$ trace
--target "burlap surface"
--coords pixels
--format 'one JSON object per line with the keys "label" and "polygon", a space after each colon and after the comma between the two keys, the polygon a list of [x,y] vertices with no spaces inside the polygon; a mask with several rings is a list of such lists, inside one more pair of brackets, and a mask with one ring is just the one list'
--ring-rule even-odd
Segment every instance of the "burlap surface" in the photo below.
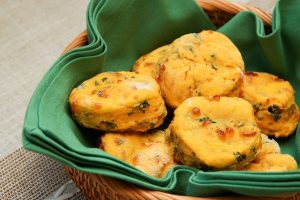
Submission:
{"label": "burlap surface", "polygon": [[[26,200],[33,199],[37,200],[46,198],[59,188],[70,179],[64,170],[62,165],[55,161],[45,156],[41,155],[31,152],[25,150],[21,148],[0,161],[0,200],[13,200],[22,199]],[[86,199],[81,192],[77,192],[71,199],[76,200]]]}
{"label": "burlap surface", "polygon": [[0,159],[11,153],[21,147],[21,133],[25,111],[30,98],[39,81],[68,44],[77,35],[86,28],[85,16],[86,10],[89,0],[68,0],[64,1],[58,0],[31,0],[27,1],[21,0],[1,0],[0,5],[0,89]]}

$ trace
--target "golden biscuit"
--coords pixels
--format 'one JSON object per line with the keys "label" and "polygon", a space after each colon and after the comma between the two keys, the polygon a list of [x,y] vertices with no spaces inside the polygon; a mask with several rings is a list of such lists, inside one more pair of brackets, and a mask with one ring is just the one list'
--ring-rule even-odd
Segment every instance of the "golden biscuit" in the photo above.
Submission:
{"label": "golden biscuit", "polygon": [[237,169],[249,163],[254,159],[258,149],[261,147],[261,133],[255,122],[255,118],[253,113],[253,109],[250,103],[243,99],[235,97],[192,97],[186,100],[176,109],[174,118],[169,128],[169,132],[167,136],[173,150],[175,160],[189,166],[205,169]]}
{"label": "golden biscuit", "polygon": [[293,157],[287,154],[269,153],[271,154],[266,154],[259,162],[255,163],[251,163],[244,168],[243,170],[252,171],[269,172],[284,171],[290,171],[297,170],[297,163]]}
{"label": "golden biscuit", "polygon": [[159,75],[159,69],[160,67],[158,62],[160,59],[166,52],[168,48],[168,45],[166,45],[156,49],[149,53],[139,58],[135,63],[133,67],[133,71],[139,74],[143,75],[147,75],[152,77],[157,80]]}
{"label": "golden biscuit", "polygon": [[262,132],[268,135],[272,135],[276,137],[286,137],[293,133],[298,124],[299,116],[299,110],[295,102],[294,95],[294,91],[292,87],[289,82],[278,78],[279,77],[266,73],[250,72],[246,72],[243,83],[240,90],[240,96],[248,101],[253,105],[256,117],[256,121]]}
{"label": "golden biscuit", "polygon": [[81,124],[86,127],[106,131],[118,132],[129,131],[131,130],[144,132],[150,129],[157,127],[162,124],[167,112],[164,102],[160,94],[160,90],[159,86],[154,79],[148,76],[140,75],[133,72],[104,72],[84,82],[79,86],[73,90],[69,98],[70,103],[74,118]]}
{"label": "golden biscuit", "polygon": [[294,158],[287,154],[280,154],[280,147],[278,143],[273,139],[269,139],[267,135],[261,134],[262,138],[262,146],[254,160],[248,165],[243,168],[242,169],[242,170],[253,171],[284,171],[297,170],[297,163],[294,159]]}
{"label": "golden biscuit", "polygon": [[170,149],[165,140],[165,135],[164,131],[158,131],[160,130],[143,134],[125,133],[108,133],[104,134],[101,138],[101,148],[106,152],[134,166],[140,170],[152,176],[161,177],[172,167],[175,165],[171,154]]}
{"label": "golden biscuit", "polygon": [[211,31],[203,31],[198,34],[194,33],[185,35],[179,38],[169,45],[169,49],[159,61],[160,69],[159,81],[163,96],[167,104],[174,108],[175,108],[187,98],[195,96],[212,96],[216,95],[225,96],[234,96],[242,82],[244,65],[240,52],[226,36],[220,33]]}

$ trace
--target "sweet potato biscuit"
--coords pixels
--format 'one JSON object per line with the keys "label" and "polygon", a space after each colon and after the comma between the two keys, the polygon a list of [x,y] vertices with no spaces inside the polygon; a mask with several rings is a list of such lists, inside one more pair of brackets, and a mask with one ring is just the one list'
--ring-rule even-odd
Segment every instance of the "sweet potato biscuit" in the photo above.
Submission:
{"label": "sweet potato biscuit", "polygon": [[168,144],[166,143],[164,131],[158,131],[150,132],[144,134],[126,133],[108,133],[104,134],[101,138],[101,148],[106,152],[134,166],[144,172],[152,176],[161,177],[173,166],[175,165]]}
{"label": "sweet potato biscuit", "polygon": [[251,163],[242,170],[253,171],[267,172],[286,171],[290,171],[297,170],[297,163],[293,157],[287,154],[271,153],[269,154],[267,154],[258,162]]}
{"label": "sweet potato biscuit", "polygon": [[166,52],[168,48],[168,45],[166,45],[156,49],[149,53],[139,58],[136,62],[133,67],[133,71],[139,74],[143,75],[147,75],[152,77],[157,80],[159,75],[159,69],[160,67],[158,62],[160,59]]}
{"label": "sweet potato biscuit", "polygon": [[240,53],[231,41],[225,36],[223,34],[211,31],[204,31],[198,34],[194,33],[185,35],[179,38],[169,45],[169,49],[159,61],[160,69],[159,81],[162,91],[163,96],[169,106],[175,108],[187,98],[195,96],[211,96],[215,95],[226,96],[231,96],[235,95],[242,81],[243,76],[244,64]]}
{"label": "sweet potato biscuit", "polygon": [[160,94],[160,90],[159,86],[154,79],[148,76],[137,74],[133,72],[104,72],[84,82],[72,91],[69,100],[74,118],[81,124],[86,127],[101,130],[103,131],[120,132],[131,130],[144,132],[150,129],[160,126],[167,113],[164,102]]}
{"label": "sweet potato biscuit", "polygon": [[294,90],[289,82],[281,79],[276,76],[266,73],[250,72],[246,72],[243,83],[240,90],[240,96],[248,101],[253,105],[256,117],[256,121],[263,133],[277,137],[286,137],[293,133],[298,124],[299,116],[299,111],[298,107],[295,102],[294,95]]}
{"label": "sweet potato biscuit", "polygon": [[261,146],[261,135],[260,130],[256,125],[252,107],[250,103],[243,99],[235,97],[215,97],[192,97],[184,101],[175,111],[175,116],[169,128],[168,139],[174,152],[174,159],[186,165],[204,169],[237,169],[242,167],[252,161],[257,153],[257,151]]}

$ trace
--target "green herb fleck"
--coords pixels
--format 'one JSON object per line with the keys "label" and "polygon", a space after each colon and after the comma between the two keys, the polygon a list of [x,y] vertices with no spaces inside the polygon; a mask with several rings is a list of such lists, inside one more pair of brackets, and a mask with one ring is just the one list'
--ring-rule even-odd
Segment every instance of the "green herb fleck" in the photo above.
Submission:
{"label": "green herb fleck", "polygon": [[145,121],[141,121],[143,122],[138,122],[136,123],[140,126],[143,126],[144,127],[149,125],[149,123]]}
{"label": "green herb fleck", "polygon": [[244,154],[239,153],[241,152],[235,152],[233,153],[236,159],[236,162],[239,163],[245,160],[246,159],[246,155]]}
{"label": "green herb fleck", "polygon": [[214,59],[216,58],[215,55],[216,54],[211,54],[210,57]]}
{"label": "green herb fleck", "polygon": [[145,113],[146,112],[146,108],[150,106],[150,104],[146,101],[143,102],[134,108],[135,111],[136,109],[136,111]]}
{"label": "green herb fleck", "polygon": [[169,137],[169,142],[174,143],[175,141],[175,136],[171,133]]}
{"label": "green herb fleck", "polygon": [[83,113],[84,117],[88,118],[90,114],[91,113],[85,112]]}
{"label": "green herb fleck", "polygon": [[115,123],[111,122],[101,121],[99,124],[101,128],[107,129],[105,130],[108,131],[109,131],[117,127],[117,125]]}
{"label": "green herb fleck", "polygon": [[215,67],[214,64],[211,64],[211,68],[215,70],[217,70],[219,69]]}
{"label": "green herb fleck", "polygon": [[145,108],[150,106],[150,104],[146,101],[145,101],[139,105],[141,108]]}
{"label": "green herb fleck", "polygon": [[154,128],[155,124],[155,123],[150,122],[149,125],[151,129]]}
{"label": "green herb fleck", "polygon": [[193,52],[193,47],[189,46],[188,49],[189,51]]}
{"label": "green herb fleck", "polygon": [[133,108],[131,112],[128,113],[129,116],[137,112],[141,112],[144,113],[146,112],[146,108],[150,106],[150,104],[146,101],[145,101],[141,103],[137,106]]}
{"label": "green herb fleck", "polygon": [[252,148],[252,152],[254,153],[257,153],[257,150],[255,146]]}
{"label": "green herb fleck", "polygon": [[179,150],[178,151],[178,146],[176,145],[174,145],[173,150],[173,154],[178,156]]}
{"label": "green herb fleck", "polygon": [[98,81],[96,81],[94,82],[95,86],[99,86],[100,85]]}
{"label": "green herb fleck", "polygon": [[131,76],[131,78],[135,78],[135,76]]}
{"label": "green herb fleck", "polygon": [[254,103],[253,108],[255,112],[255,113],[259,111],[260,107],[259,104],[255,104]]}
{"label": "green herb fleck", "polygon": [[107,79],[109,78],[105,77],[101,79],[103,83],[104,82],[108,80]]}
{"label": "green herb fleck", "polygon": [[281,117],[281,112],[280,108],[276,105],[271,105],[273,106],[268,107],[268,110],[269,112],[272,116],[275,121],[278,121]]}
{"label": "green herb fleck", "polygon": [[123,144],[125,141],[125,139],[123,138],[116,138],[115,141],[116,144],[119,145]]}
{"label": "green herb fleck", "polygon": [[105,90],[103,91],[97,91],[96,94],[100,97],[107,98],[108,96],[107,92]]}
{"label": "green herb fleck", "polygon": [[200,118],[199,121],[200,122],[206,122],[207,121],[211,123],[216,123],[216,122],[212,120],[208,117],[202,117],[204,118]]}

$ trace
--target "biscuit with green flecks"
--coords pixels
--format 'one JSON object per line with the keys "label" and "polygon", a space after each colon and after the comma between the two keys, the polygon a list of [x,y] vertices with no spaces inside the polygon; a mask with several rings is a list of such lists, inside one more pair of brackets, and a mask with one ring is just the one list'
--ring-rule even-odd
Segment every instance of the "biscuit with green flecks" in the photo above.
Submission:
{"label": "biscuit with green flecks", "polygon": [[286,171],[297,170],[297,163],[293,157],[287,154],[281,154],[280,151],[280,147],[278,143],[273,139],[269,139],[267,135],[263,134],[261,134],[262,138],[262,145],[258,153],[255,158],[250,164],[245,166],[242,170],[251,171],[271,172],[278,171]]}
{"label": "biscuit with green flecks", "polygon": [[160,93],[160,88],[156,81],[151,76],[140,75],[133,72],[105,72],[85,81],[71,92],[69,100],[74,118],[81,124],[86,127],[108,132],[138,131],[144,132],[150,129],[155,128],[162,124],[167,113],[165,105]]}
{"label": "biscuit with green flecks", "polygon": [[294,90],[289,82],[279,78],[274,75],[266,73],[254,72],[246,72],[243,83],[240,90],[240,97],[245,99],[253,105],[256,117],[256,121],[262,132],[268,135],[279,137],[286,137],[293,133],[297,126],[299,119],[299,111],[298,107],[295,102],[294,95]]}
{"label": "biscuit with green flecks", "polygon": [[184,101],[175,111],[175,116],[168,130],[167,136],[172,148],[175,160],[189,166],[205,169],[237,169],[241,168],[253,160],[261,146],[261,133],[255,122],[255,118],[253,113],[253,109],[250,103],[243,99],[235,97],[192,97]]}
{"label": "biscuit with green flecks", "polygon": [[166,173],[167,173],[169,169],[175,165],[168,144],[166,143],[164,131],[156,130],[157,131],[149,132],[144,134],[128,133],[107,133],[101,136],[101,148],[106,152],[132,165],[142,171],[152,176],[161,177]]}
{"label": "biscuit with green flecks", "polygon": [[212,31],[203,31],[199,33],[186,34],[179,38],[169,45],[169,49],[159,61],[160,68],[159,81],[162,91],[163,96],[167,104],[174,108],[175,108],[187,98],[195,96],[212,96],[216,95],[223,96],[236,96],[238,90],[243,78],[244,64],[241,54],[235,45],[224,35],[220,33]]}

